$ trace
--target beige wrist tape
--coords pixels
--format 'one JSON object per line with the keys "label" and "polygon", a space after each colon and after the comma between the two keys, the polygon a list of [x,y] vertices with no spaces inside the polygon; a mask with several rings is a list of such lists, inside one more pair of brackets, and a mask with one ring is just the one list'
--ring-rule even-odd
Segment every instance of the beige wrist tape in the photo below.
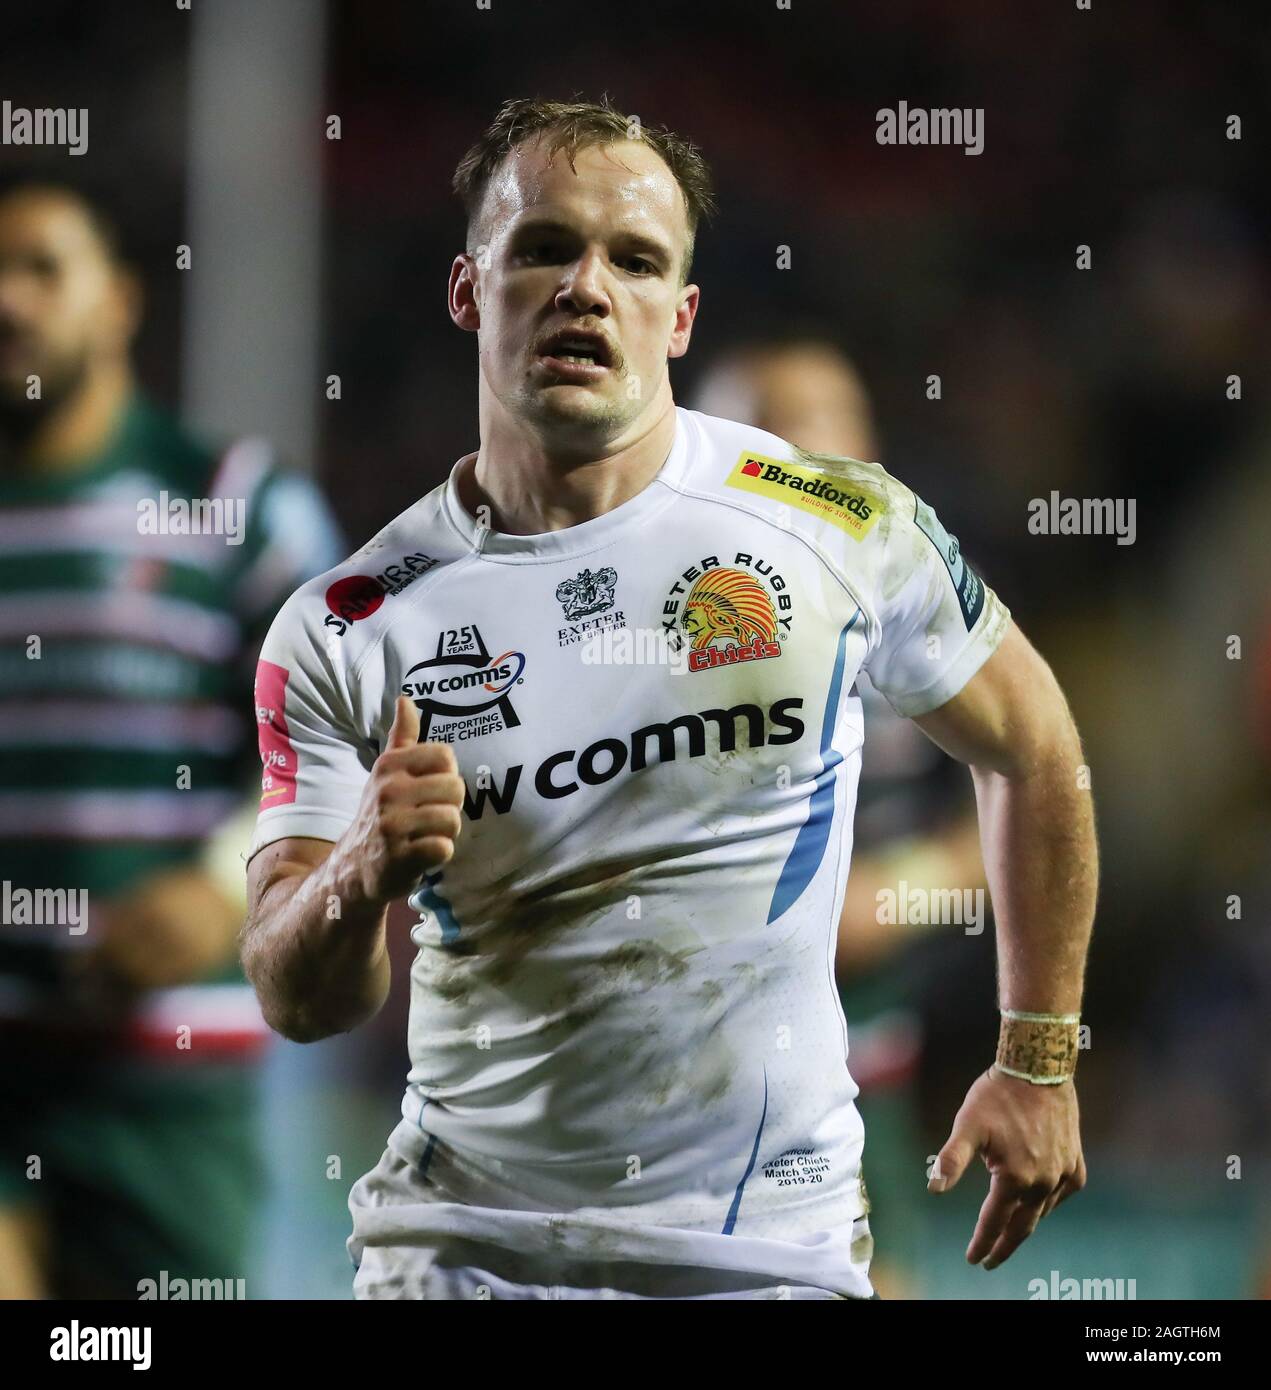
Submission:
{"label": "beige wrist tape", "polygon": [[1005,1074],[1039,1085],[1059,1084],[1074,1076],[1077,1057],[1080,1014],[1054,1015],[1022,1012],[1002,1009],[996,1068]]}

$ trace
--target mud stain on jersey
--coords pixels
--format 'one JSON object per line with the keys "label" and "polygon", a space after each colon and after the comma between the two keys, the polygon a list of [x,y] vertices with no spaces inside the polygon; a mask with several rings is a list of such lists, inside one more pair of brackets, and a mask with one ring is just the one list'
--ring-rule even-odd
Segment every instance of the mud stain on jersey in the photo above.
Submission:
{"label": "mud stain on jersey", "polygon": [[569,934],[580,933],[604,917],[626,909],[639,866],[596,878],[594,869],[581,871],[520,897],[514,905],[466,931],[446,947],[425,947],[413,968],[415,982],[457,1009],[470,1006],[482,991],[493,989],[532,994],[549,1015],[561,1014],[572,1029],[588,1022],[611,1000],[684,979],[690,957],[704,947],[692,933],[678,933],[680,950],[646,937],[625,941],[593,959],[582,949],[549,957],[544,952]]}
{"label": "mud stain on jersey", "polygon": [[725,1042],[723,1030],[719,1027],[727,1008],[728,992],[720,981],[708,978],[676,999],[673,1006],[699,1015],[700,1032],[703,1042],[694,1053],[668,1055],[668,1049],[660,1034],[657,1014],[651,1015],[646,1041],[630,1062],[631,1093],[640,1098],[642,1109],[659,1109],[672,1103],[689,1104],[698,1107],[715,1105],[726,1096],[732,1085],[736,1064],[735,1055]]}
{"label": "mud stain on jersey", "polygon": [[699,947],[673,952],[652,939],[638,939],[623,943],[607,952],[596,961],[582,965],[551,1002],[560,1008],[563,1022],[572,1030],[589,1024],[615,999],[628,999],[660,986],[681,983],[688,974],[690,958]]}
{"label": "mud stain on jersey", "polygon": [[631,1083],[626,1087],[636,1108],[647,1113],[673,1104],[689,1106],[696,1110],[717,1105],[731,1090],[737,1063],[731,1049],[721,1041],[721,1034],[716,1030],[694,1055],[668,1058],[665,1048],[650,1049],[643,1062],[637,1061],[633,1068]]}
{"label": "mud stain on jersey", "polygon": [[463,926],[457,939],[443,947],[425,947],[417,964],[417,980],[446,1002],[461,1008],[471,1002],[473,989],[483,984],[501,987],[511,983],[531,952],[547,946],[564,933],[584,929],[625,901],[637,869],[631,868],[597,878],[595,867],[560,878],[507,902],[481,922]]}

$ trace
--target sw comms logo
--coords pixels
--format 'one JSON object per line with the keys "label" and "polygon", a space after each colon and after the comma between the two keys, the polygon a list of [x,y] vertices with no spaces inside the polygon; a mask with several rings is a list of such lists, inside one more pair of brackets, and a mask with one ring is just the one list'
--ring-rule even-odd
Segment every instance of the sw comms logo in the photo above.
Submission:
{"label": "sw comms logo", "polygon": [[[797,712],[804,706],[802,697],[787,697],[776,701],[767,709],[748,701],[728,708],[712,708],[682,715],[636,729],[625,738],[602,737],[580,751],[571,747],[544,758],[533,775],[533,789],[540,798],[554,801],[579,793],[583,787],[595,788],[623,775],[642,774],[657,765],[673,763],[683,756],[697,760],[711,751],[730,754],[746,748],[794,744],[805,734],[805,724]],[[470,821],[480,820],[488,803],[497,816],[511,812],[526,767],[519,764],[508,767],[501,783],[487,777],[465,795],[464,812]],[[715,738],[707,737],[711,727]]]}
{"label": "sw comms logo", "polygon": [[410,667],[400,689],[413,700],[421,715],[420,739],[447,742],[467,741],[520,725],[509,694],[513,686],[522,683],[526,660],[524,653],[510,650],[492,659],[475,624],[440,634],[435,657]]}

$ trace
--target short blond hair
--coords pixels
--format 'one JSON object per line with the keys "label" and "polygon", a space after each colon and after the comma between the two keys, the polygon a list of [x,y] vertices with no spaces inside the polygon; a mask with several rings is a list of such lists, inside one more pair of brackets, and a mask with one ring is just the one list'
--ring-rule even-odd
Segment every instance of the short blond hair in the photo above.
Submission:
{"label": "short blond hair", "polygon": [[639,137],[665,161],[680,188],[686,205],[688,237],[680,278],[681,285],[687,283],[699,224],[717,212],[711,173],[698,147],[666,128],[650,128],[616,109],[605,93],[600,102],[564,102],[519,98],[505,102],[488,128],[460,160],[451,183],[464,206],[471,231],[494,173],[512,150],[525,141],[549,134],[548,156],[564,149],[572,169],[578,149],[630,139],[632,130],[639,129]]}

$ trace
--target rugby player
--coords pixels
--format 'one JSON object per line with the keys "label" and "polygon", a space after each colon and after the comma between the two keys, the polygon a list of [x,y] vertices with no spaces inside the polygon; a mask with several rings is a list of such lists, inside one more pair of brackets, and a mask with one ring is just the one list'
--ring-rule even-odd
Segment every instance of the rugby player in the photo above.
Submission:
{"label": "rugby player", "polygon": [[856,673],[972,772],[1000,939],[998,1056],[972,1084],[930,1176],[933,1190],[951,1188],[978,1154],[992,1175],[967,1259],[995,1268],[1085,1179],[1073,1074],[1085,955],[1093,916],[1096,846],[1078,735],[1056,679],[923,501],[877,464],[802,452],[778,435],[675,405],[666,363],[687,353],[701,291],[688,278],[696,228],[714,207],[708,170],[694,146],[598,103],[507,102],[454,174],[468,217],[467,247],[450,268],[449,314],[478,340],[479,447],[357,554],[292,595],[265,640],[255,693],[265,779],[251,851],[243,960],[271,1026],[300,1042],[352,1029],[381,1007],[388,985],[385,908],[403,894],[418,912],[403,1114],[379,1163],[351,1191],[354,1295],[364,1298],[868,1298],[871,1239],[859,1170],[863,1136],[832,960],[848,869],[863,729]]}
{"label": "rugby player", "polygon": [[[207,843],[242,804],[254,780],[255,742],[246,707],[260,642],[277,610],[300,582],[330,566],[346,548],[319,489],[283,466],[263,440],[241,439],[224,448],[193,434],[139,384],[131,344],[141,322],[142,289],[114,221],[98,200],[63,182],[16,174],[0,188],[0,767],[0,1298],[136,1298],[145,1281],[237,1278],[244,1270],[265,1180],[258,1140],[257,1071],[271,1037],[236,957],[242,910],[207,859]],[[242,523],[237,540],[189,525],[207,503]],[[172,529],[145,522],[163,501],[176,507]],[[20,897],[54,906],[53,913],[10,908]]]}

